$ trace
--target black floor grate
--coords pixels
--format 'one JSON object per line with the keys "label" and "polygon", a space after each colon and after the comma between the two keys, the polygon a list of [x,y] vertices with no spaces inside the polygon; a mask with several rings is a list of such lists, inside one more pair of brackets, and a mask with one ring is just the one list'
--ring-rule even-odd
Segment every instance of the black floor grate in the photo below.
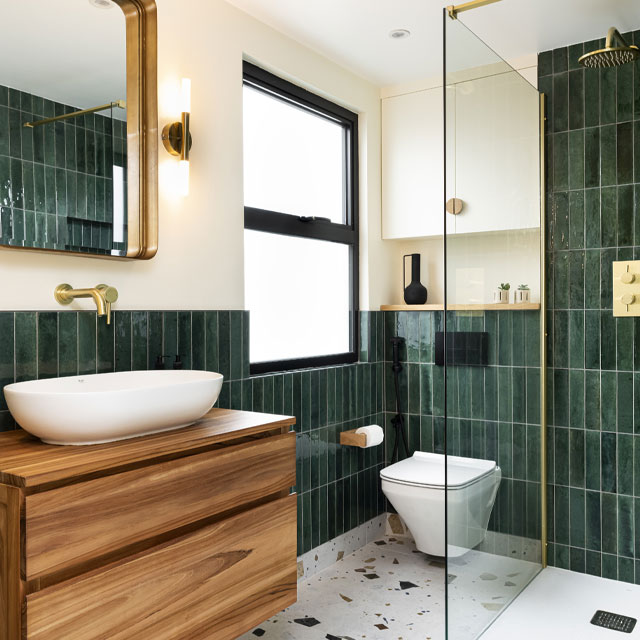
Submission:
{"label": "black floor grate", "polygon": [[591,624],[605,628],[626,633],[631,633],[634,629],[637,622],[637,619],[618,614],[613,613],[600,610],[597,610],[591,620]]}

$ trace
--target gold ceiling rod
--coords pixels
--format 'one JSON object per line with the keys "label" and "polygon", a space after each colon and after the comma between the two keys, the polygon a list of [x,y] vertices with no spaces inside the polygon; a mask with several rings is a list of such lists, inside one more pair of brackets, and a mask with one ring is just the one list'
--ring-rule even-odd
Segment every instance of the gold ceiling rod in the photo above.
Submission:
{"label": "gold ceiling rod", "polygon": [[457,15],[458,13],[470,10],[491,4],[502,0],[471,0],[471,1],[458,5],[454,6],[454,5],[447,6],[447,10],[450,18],[453,19],[457,19]]}
{"label": "gold ceiling rod", "polygon": [[106,104],[82,110],[75,111],[71,113],[31,122],[25,122],[23,126],[31,128],[41,125],[65,119],[77,117],[86,114],[105,110],[113,108],[117,108],[126,109],[126,102],[123,100],[117,100]]}

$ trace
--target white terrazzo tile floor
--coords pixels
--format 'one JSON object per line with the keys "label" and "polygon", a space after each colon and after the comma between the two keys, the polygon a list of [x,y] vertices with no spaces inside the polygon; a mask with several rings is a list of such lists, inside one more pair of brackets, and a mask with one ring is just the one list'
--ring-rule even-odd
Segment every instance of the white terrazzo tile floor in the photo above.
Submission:
{"label": "white terrazzo tile floor", "polygon": [[[298,583],[298,602],[242,636],[240,640],[361,640],[445,640],[445,606],[444,565],[442,561],[418,552],[410,538],[387,536],[361,548],[322,572]],[[469,640],[476,637],[538,571],[538,565],[512,558],[473,551],[450,563],[449,585],[451,610],[455,612],[449,636],[452,640]]]}

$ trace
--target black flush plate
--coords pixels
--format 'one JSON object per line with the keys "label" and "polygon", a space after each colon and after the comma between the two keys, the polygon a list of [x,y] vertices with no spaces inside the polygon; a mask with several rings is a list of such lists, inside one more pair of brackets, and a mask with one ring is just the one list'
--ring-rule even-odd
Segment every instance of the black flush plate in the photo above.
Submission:
{"label": "black flush plate", "polygon": [[[447,332],[447,356],[446,360],[448,365],[461,365],[484,366],[488,365],[488,344],[489,336],[488,332]],[[435,365],[443,366],[445,361],[444,352],[444,332],[436,332],[435,337]]]}
{"label": "black flush plate", "polygon": [[591,624],[605,628],[626,633],[631,633],[634,629],[638,619],[601,610],[597,610],[591,620]]}

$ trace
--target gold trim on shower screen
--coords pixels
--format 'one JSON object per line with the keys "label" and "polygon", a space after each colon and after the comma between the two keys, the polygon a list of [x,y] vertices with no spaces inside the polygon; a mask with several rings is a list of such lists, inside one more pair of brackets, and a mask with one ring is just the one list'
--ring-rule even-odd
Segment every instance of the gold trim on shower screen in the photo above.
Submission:
{"label": "gold trim on shower screen", "polygon": [[471,0],[471,1],[458,5],[454,6],[454,5],[447,6],[447,10],[450,18],[457,19],[457,14],[465,11],[472,10],[478,8],[501,1],[502,0]]}

